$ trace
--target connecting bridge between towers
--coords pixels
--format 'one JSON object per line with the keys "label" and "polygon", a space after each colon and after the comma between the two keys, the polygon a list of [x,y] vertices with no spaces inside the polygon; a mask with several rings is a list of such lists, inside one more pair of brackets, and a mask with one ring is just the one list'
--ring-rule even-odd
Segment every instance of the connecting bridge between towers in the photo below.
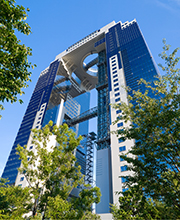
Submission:
{"label": "connecting bridge between towers", "polygon": [[90,119],[96,117],[98,112],[98,108],[96,107],[89,109],[88,111],[84,112],[76,117],[71,119],[66,120],[65,124],[66,123],[69,127],[70,125],[70,127],[82,122]]}

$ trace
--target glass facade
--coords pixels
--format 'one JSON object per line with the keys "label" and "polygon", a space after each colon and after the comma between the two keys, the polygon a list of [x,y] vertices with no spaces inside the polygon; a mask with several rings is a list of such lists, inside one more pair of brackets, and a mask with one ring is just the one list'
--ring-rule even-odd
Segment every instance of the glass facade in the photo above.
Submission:
{"label": "glass facade", "polygon": [[[89,130],[89,120],[82,122],[78,124],[78,131],[77,136],[81,135],[83,136],[83,140],[81,142],[80,146],[77,147],[76,154],[77,161],[78,163],[81,167],[81,171],[84,176],[86,173],[86,161],[87,143],[87,137]],[[88,93],[81,94],[81,95],[74,98],[73,100],[75,100],[78,104],[79,102],[80,108],[80,114],[89,110],[90,106],[90,92],[86,92]]]}
{"label": "glass facade", "polygon": [[[92,160],[93,154],[90,147],[91,143],[88,139],[88,131],[90,115],[93,116],[88,111],[90,107],[90,95],[89,91],[96,87],[98,103],[97,110],[93,117],[97,116],[97,140],[94,136],[93,142],[97,144],[97,172],[96,179],[97,186],[101,188],[102,196],[101,202],[97,206],[98,213],[105,213],[110,212],[109,204],[118,203],[114,192],[125,190],[122,183],[126,180],[119,180],[120,172],[125,176],[128,171],[125,162],[119,155],[121,152],[126,153],[134,143],[133,140],[126,140],[122,137],[112,136],[111,131],[119,129],[127,125],[121,119],[121,110],[116,110],[111,108],[110,104],[116,104],[121,105],[121,102],[128,102],[126,91],[122,89],[122,86],[127,86],[134,90],[140,89],[143,93],[146,87],[138,84],[138,80],[142,78],[149,82],[153,83],[154,77],[158,75],[154,62],[144,39],[136,21],[134,21],[124,23],[120,22],[116,23],[112,22],[106,26],[94,32],[71,46],[56,57],[55,61],[50,64],[49,68],[42,72],[40,76],[28,106],[16,138],[6,165],[2,177],[9,178],[11,185],[15,182],[18,171],[16,170],[20,165],[16,151],[17,144],[24,145],[28,143],[30,133],[33,126],[41,127],[48,123],[51,119],[56,124],[58,120],[62,122],[66,120],[74,118],[75,123],[71,125],[76,134],[84,136],[83,140],[76,150],[76,154],[77,162],[82,166],[81,172],[87,175],[87,163],[92,164]],[[93,55],[99,55],[84,66],[83,62],[85,59]],[[97,70],[93,76],[88,71],[96,64]],[[88,116],[83,119],[77,115],[86,112]],[[112,124],[118,117],[120,121],[115,125]],[[92,176],[91,170],[92,166],[90,165],[88,176]],[[29,144],[29,149],[33,149],[33,145]],[[87,143],[89,150],[89,160],[88,158]],[[76,119],[80,120],[77,123]]]}
{"label": "glass facade", "polygon": [[106,55],[105,49],[104,51],[101,51],[98,56],[98,83],[96,87],[96,88],[98,92],[98,126],[97,149],[102,149],[109,148],[110,144],[110,137],[109,133],[110,129],[110,118],[109,105],[110,101],[109,100],[108,81]]}
{"label": "glass facade", "polygon": [[21,161],[19,160],[19,156],[16,153],[16,148],[18,144],[22,146],[26,145],[29,139],[30,133],[34,123],[34,120],[38,111],[39,111],[40,107],[43,103],[47,103],[49,100],[54,81],[56,74],[59,62],[55,61],[55,62],[51,63],[49,69],[44,72],[39,78],[31,98],[24,116],[17,135],[11,151],[9,157],[2,175],[2,178],[8,178],[9,180],[9,184],[14,184],[18,173],[18,170],[16,170],[20,167]]}
{"label": "glass facade", "polygon": [[[158,75],[156,67],[149,50],[144,39],[136,21],[130,23],[124,27],[121,23],[116,24],[116,25],[109,29],[109,31],[106,35],[107,57],[108,58],[116,54],[118,55],[119,70],[123,64],[124,73],[125,73],[126,86],[129,86],[132,90],[136,90],[141,89],[142,92],[146,91],[144,85],[138,85],[138,81],[142,78],[149,82],[153,82],[154,77]],[[111,85],[109,85],[109,89],[111,92]],[[108,72],[109,70],[109,66],[108,64]],[[121,63],[122,60],[122,64]]]}

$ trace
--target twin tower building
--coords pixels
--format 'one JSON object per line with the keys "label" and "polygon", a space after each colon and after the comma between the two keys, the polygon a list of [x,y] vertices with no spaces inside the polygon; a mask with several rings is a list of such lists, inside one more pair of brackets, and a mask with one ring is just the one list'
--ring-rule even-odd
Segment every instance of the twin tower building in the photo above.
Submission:
{"label": "twin tower building", "polygon": [[[121,110],[113,109],[110,104],[125,102],[127,103],[127,93],[123,87],[128,86],[133,90],[144,89],[138,85],[138,80],[142,78],[150,82],[154,80],[154,76],[158,74],[154,61],[136,21],[136,20],[129,22],[112,22],[100,29],[95,31],[71,46],[57,56],[50,64],[40,75],[25,113],[9,157],[2,175],[3,178],[8,178],[11,184],[26,186],[26,183],[22,175],[17,173],[21,163],[16,154],[16,148],[18,144],[27,146],[29,150],[34,150],[30,134],[32,128],[41,128],[51,120],[56,124],[60,125],[65,122],[79,135],[83,135],[84,139],[76,151],[77,160],[82,168],[82,173],[86,175],[86,181],[93,185],[93,170],[94,158],[96,158],[96,184],[100,189],[102,194],[101,201],[96,208],[96,213],[110,213],[110,208],[109,204],[114,204],[118,202],[118,197],[117,192],[126,190],[123,183],[125,178],[121,178],[118,176],[127,176],[129,171],[126,170],[126,162],[120,160],[120,154],[128,151],[135,142],[132,140],[123,140],[110,132],[120,129],[123,126],[129,126],[120,120],[115,126],[112,122],[116,120],[121,114]],[[88,133],[88,120],[97,116],[97,136],[94,132]],[[90,110],[90,92],[93,88],[97,90],[97,106]],[[96,157],[93,154],[94,146],[97,148]]]}

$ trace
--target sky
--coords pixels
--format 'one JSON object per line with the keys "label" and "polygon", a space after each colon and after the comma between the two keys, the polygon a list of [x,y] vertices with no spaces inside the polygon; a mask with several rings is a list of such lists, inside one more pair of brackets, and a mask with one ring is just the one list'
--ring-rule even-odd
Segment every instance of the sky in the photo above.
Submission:
{"label": "sky", "polygon": [[[135,18],[137,21],[153,56],[156,63],[163,63],[159,57],[158,54],[162,52],[162,39],[166,38],[168,44],[172,45],[172,50],[180,46],[180,0],[75,0],[23,0],[17,0],[16,3],[30,9],[27,21],[31,27],[32,34],[28,36],[24,36],[21,34],[17,34],[22,43],[32,48],[33,56],[28,59],[34,64],[38,65],[32,72],[32,81],[27,89],[25,89],[25,95],[21,96],[24,102],[23,104],[16,103],[12,104],[8,103],[4,104],[5,110],[1,112],[2,118],[0,121],[0,175],[3,170],[19,128],[24,114],[31,96],[40,73],[43,70],[54,60],[56,55],[67,49],[70,46],[83,38],[89,34],[113,21],[117,22],[120,21],[124,22],[131,21]],[[95,91],[93,91],[91,95],[91,107],[96,106]],[[93,119],[90,124],[90,130],[95,129],[96,119]]]}

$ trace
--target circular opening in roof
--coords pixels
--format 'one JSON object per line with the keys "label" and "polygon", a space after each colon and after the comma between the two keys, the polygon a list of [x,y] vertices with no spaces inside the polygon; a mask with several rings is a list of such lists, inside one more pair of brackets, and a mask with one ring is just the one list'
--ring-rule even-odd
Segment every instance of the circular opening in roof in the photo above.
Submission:
{"label": "circular opening in roof", "polygon": [[92,76],[97,76],[98,69],[97,65],[98,61],[98,54],[91,54],[85,58],[83,62],[83,67],[88,74]]}

